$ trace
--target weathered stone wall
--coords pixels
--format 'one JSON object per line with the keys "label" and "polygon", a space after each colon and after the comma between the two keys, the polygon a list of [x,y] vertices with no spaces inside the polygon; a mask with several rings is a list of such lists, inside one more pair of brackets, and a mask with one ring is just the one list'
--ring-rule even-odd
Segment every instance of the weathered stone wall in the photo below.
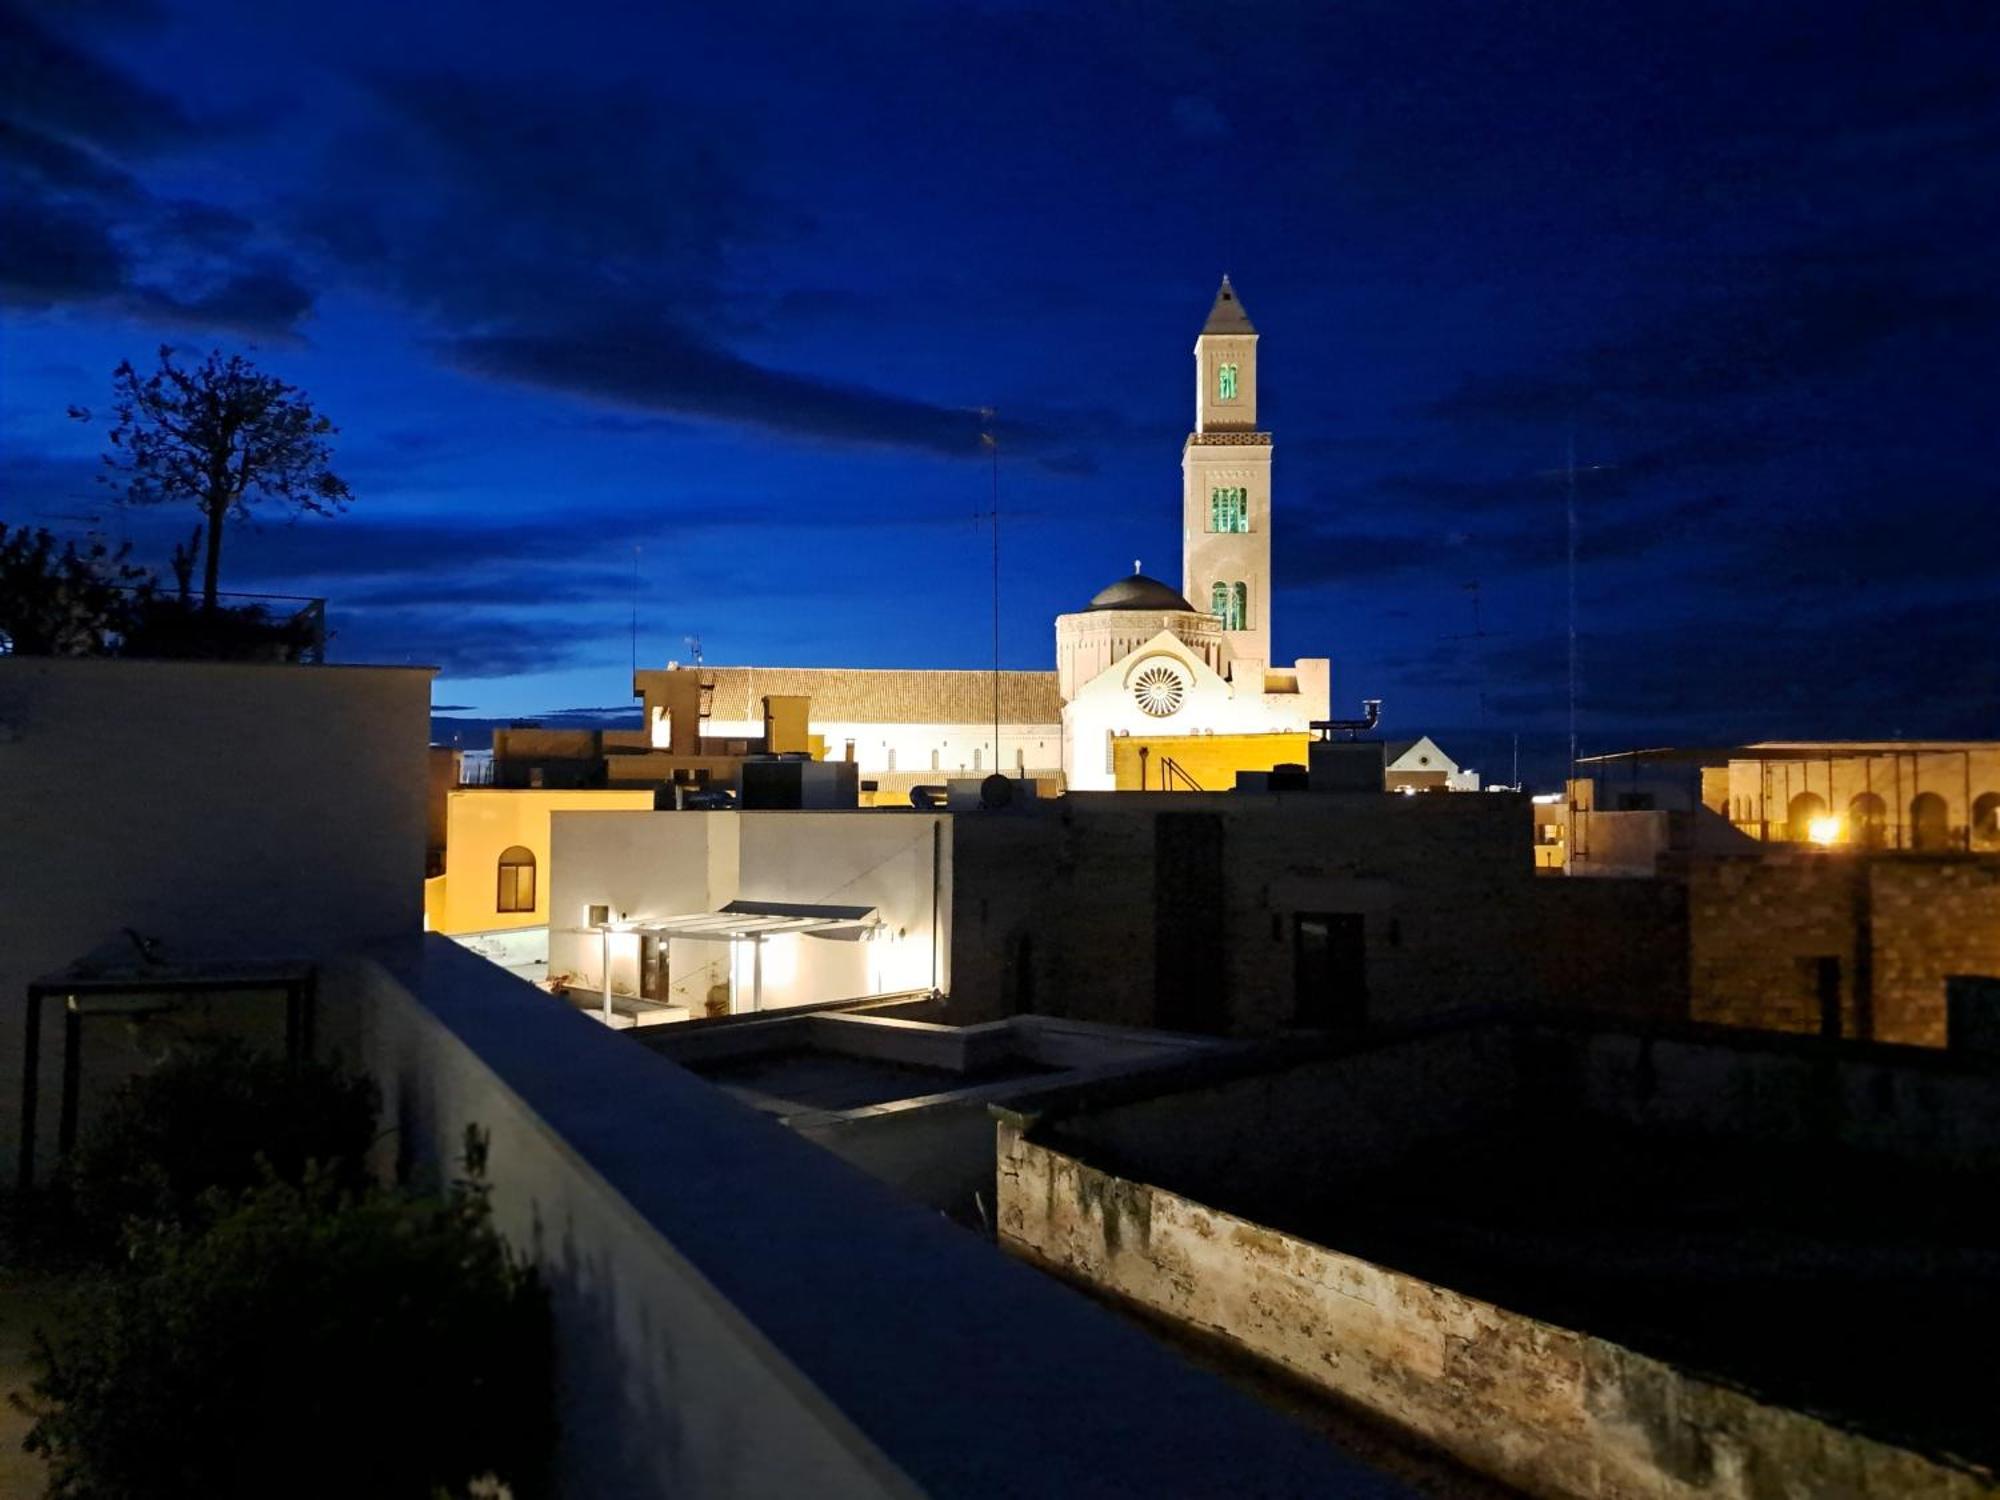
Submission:
{"label": "weathered stone wall", "polygon": [[1794,859],[1724,860],[1694,863],[1688,871],[1691,1013],[1694,1020],[1783,1031],[1816,1032],[1821,1028],[1818,998],[1802,961],[1826,955],[1841,961],[1841,1034],[1897,1043],[1942,1047],[1946,1040],[1946,979],[1953,975],[2000,975],[2000,859],[1975,856],[1889,856],[1870,859],[1829,855]]}
{"label": "weathered stone wall", "polygon": [[1538,942],[1520,918],[1534,881],[1526,800],[1503,793],[1462,798],[1300,794],[1268,796],[1070,794],[1059,807],[1024,815],[966,815],[955,820],[953,1020],[989,1020],[1024,1009],[1120,1024],[1159,1026],[1157,818],[1174,813],[1214,814],[1222,826],[1221,881],[1185,936],[1219,950],[1198,955],[1222,977],[1195,1028],[1242,1036],[1268,1034],[1292,1025],[1296,1000],[1294,925],[1299,913],[1354,913],[1364,921],[1369,1019],[1390,1021],[1435,1010],[1532,997]]}
{"label": "weathered stone wall", "polygon": [[1832,856],[1786,862],[1753,857],[1696,863],[1688,871],[1690,1016],[1696,1021],[1816,1034],[1821,1028],[1820,999],[1801,961],[1826,956],[1840,960],[1842,1035],[1863,1035],[1857,1019],[1857,862]]}
{"label": "weathered stone wall", "polygon": [[1953,975],[2000,976],[2000,859],[1878,860],[1869,864],[1874,991],[1875,1036],[1882,1040],[1943,1047],[1947,1030],[1946,980]]}
{"label": "weathered stone wall", "polygon": [[1974,1497],[1994,1493],[1984,1480],[1691,1376],[1605,1340],[1540,1322],[1091,1167],[1001,1124],[998,1231],[1006,1247],[1057,1272],[1215,1336],[1370,1411],[1535,1494],[1608,1500],[1747,1500],[1800,1495]]}

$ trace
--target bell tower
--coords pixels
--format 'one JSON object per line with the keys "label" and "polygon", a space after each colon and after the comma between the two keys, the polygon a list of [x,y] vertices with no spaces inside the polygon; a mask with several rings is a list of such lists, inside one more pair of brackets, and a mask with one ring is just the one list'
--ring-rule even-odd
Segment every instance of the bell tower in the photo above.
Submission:
{"label": "bell tower", "polygon": [[1257,429],[1257,334],[1225,274],[1207,320],[1194,345],[1197,384],[1194,428],[1184,444],[1183,594],[1196,608],[1216,615],[1222,623],[1231,680],[1255,693],[1264,692],[1263,674],[1270,662],[1271,435]]}

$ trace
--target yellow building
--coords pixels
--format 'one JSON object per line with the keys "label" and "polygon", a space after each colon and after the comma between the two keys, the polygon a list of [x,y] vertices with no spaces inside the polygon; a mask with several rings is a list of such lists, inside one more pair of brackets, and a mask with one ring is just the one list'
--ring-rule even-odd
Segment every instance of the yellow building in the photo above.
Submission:
{"label": "yellow building", "polygon": [[1220,791],[1233,789],[1237,771],[1269,771],[1281,764],[1307,765],[1309,733],[1299,732],[1168,736],[1116,736],[1112,742],[1116,790]]}
{"label": "yellow building", "polygon": [[450,935],[547,924],[551,814],[557,811],[652,810],[656,795],[651,788],[624,790],[477,789],[457,789],[446,793],[444,873],[425,881],[426,928]]}

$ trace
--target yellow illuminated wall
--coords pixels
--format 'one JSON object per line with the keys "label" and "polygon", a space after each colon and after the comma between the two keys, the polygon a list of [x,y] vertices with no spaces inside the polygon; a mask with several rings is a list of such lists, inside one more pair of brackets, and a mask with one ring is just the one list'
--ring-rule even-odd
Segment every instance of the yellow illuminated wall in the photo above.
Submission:
{"label": "yellow illuminated wall", "polygon": [[[1237,771],[1267,771],[1280,764],[1307,764],[1309,734],[1302,732],[1229,735],[1122,737],[1113,740],[1113,765],[1117,790],[1190,790],[1187,781],[1162,770],[1162,762],[1169,760],[1202,790],[1215,791],[1233,789]],[[1144,784],[1142,789],[1142,747],[1148,752],[1143,758]]]}
{"label": "yellow illuminated wall", "polygon": [[[652,810],[655,796],[650,788],[629,790],[541,790],[465,789],[452,791],[447,798],[445,874],[426,882],[426,913],[432,930],[450,934],[539,925],[548,922],[550,817],[556,811]],[[516,846],[528,849],[535,856],[534,910],[510,913],[499,912],[499,861],[503,852]]]}

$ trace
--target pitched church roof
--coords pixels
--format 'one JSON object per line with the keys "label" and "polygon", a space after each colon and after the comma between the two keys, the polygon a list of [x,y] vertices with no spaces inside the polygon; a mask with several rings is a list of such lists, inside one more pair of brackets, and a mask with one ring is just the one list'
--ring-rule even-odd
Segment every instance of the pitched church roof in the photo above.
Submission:
{"label": "pitched church roof", "polygon": [[1216,299],[1202,331],[1203,336],[1222,334],[1231,335],[1255,334],[1256,330],[1248,318],[1226,274],[1224,274]]}
{"label": "pitched church roof", "polygon": [[[702,666],[701,679],[714,688],[708,696],[708,715],[715,720],[736,722],[760,720],[764,695],[794,695],[808,697],[811,723],[908,723],[949,725],[992,724],[994,675],[990,670],[903,670],[728,667]],[[1059,724],[1062,708],[1055,671],[1001,671],[1001,717],[1006,724]]]}

